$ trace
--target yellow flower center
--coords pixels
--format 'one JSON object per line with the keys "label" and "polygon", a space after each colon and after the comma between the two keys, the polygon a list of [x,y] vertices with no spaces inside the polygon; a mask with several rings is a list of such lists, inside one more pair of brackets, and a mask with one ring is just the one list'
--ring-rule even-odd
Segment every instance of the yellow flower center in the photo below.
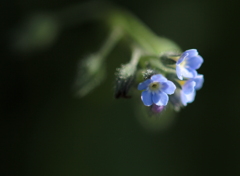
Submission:
{"label": "yellow flower center", "polygon": [[185,66],[187,63],[185,58],[180,64],[182,67],[186,67]]}
{"label": "yellow flower center", "polygon": [[156,91],[160,89],[160,83],[158,82],[153,82],[149,84],[149,89],[152,91]]}
{"label": "yellow flower center", "polygon": [[182,87],[186,82],[186,80],[177,80],[177,81]]}
{"label": "yellow flower center", "polygon": [[172,56],[170,57],[169,58],[177,62],[179,60],[180,56]]}

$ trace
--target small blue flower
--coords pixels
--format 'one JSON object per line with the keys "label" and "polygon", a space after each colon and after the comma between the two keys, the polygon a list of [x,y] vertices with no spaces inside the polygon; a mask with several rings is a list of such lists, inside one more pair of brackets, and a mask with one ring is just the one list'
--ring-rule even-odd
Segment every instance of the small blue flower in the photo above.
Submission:
{"label": "small blue flower", "polygon": [[138,90],[146,90],[142,92],[141,98],[145,106],[150,106],[153,104],[155,104],[159,106],[163,106],[167,105],[169,98],[167,94],[173,94],[176,88],[176,86],[172,83],[174,82],[169,81],[163,76],[160,74],[155,75],[151,76],[151,78],[146,80],[138,85]]}
{"label": "small blue flower", "polygon": [[196,93],[196,90],[198,90],[202,87],[204,80],[203,75],[199,75],[201,74],[198,75],[194,78],[192,78],[186,81],[186,82],[182,87],[181,93],[180,96],[182,104],[185,106],[188,104],[186,103],[190,103],[194,101]]}
{"label": "small blue flower", "polygon": [[178,60],[176,64],[176,73],[179,79],[182,80],[183,80],[183,77],[189,78],[193,78],[198,75],[196,69],[200,68],[201,64],[203,63],[203,59],[202,57],[198,55],[198,53],[196,49],[192,49],[184,51]]}

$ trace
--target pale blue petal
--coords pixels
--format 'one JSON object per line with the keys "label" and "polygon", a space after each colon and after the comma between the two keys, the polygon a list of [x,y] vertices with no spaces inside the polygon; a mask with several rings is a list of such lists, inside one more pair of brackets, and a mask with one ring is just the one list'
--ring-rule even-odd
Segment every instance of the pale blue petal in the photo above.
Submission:
{"label": "pale blue petal", "polygon": [[141,97],[142,100],[145,106],[149,106],[153,104],[152,99],[152,93],[149,91],[143,91]]}
{"label": "pale blue petal", "polygon": [[138,88],[138,90],[143,90],[147,89],[148,85],[153,81],[150,79],[146,79],[148,80],[143,81],[145,82],[139,83]]}
{"label": "pale blue petal", "polygon": [[156,74],[158,75],[153,75],[151,78],[152,81],[155,82],[164,82],[168,80],[163,76],[160,74]]}
{"label": "pale blue petal", "polygon": [[176,71],[177,77],[181,80],[183,80],[182,73],[182,67],[180,65],[176,65]]}
{"label": "pale blue petal", "polygon": [[192,80],[188,80],[183,86],[182,88],[182,92],[185,94],[189,94],[195,91],[195,88],[194,88],[196,84],[196,82]]}
{"label": "pale blue petal", "polygon": [[175,84],[173,82],[169,81],[162,83],[161,91],[162,91],[168,94],[173,94],[176,88]]}
{"label": "pale blue petal", "polygon": [[179,64],[185,60],[188,56],[189,54],[186,52],[182,53],[182,54],[178,60],[176,64],[178,65]]}
{"label": "pale blue petal", "polygon": [[191,49],[189,50],[185,50],[187,51],[183,52],[179,59],[178,58],[177,64],[180,64],[183,60],[187,59],[186,60],[190,58],[198,55],[198,53],[196,49]]}
{"label": "pale blue petal", "polygon": [[159,106],[166,106],[168,102],[169,98],[167,94],[163,92],[159,91],[160,98],[158,102],[156,103],[155,104]]}
{"label": "pale blue petal", "polygon": [[186,68],[179,65],[177,65],[176,68],[176,73],[179,79],[182,80],[183,80],[183,77],[190,78],[192,78],[196,76],[197,75],[197,71],[193,69],[189,68]]}
{"label": "pale blue petal", "polygon": [[187,50],[183,53],[188,53],[188,57],[191,58],[189,57],[197,56],[198,55],[198,51],[195,49],[189,49],[191,50]]}
{"label": "pale blue petal", "polygon": [[203,58],[202,57],[198,55],[199,56],[189,57],[187,60],[187,64],[190,68],[195,69],[201,68],[199,67],[201,66],[203,62]]}
{"label": "pale blue petal", "polygon": [[195,89],[197,90],[201,89],[202,85],[203,85],[204,79],[203,75],[200,74],[198,75],[194,78],[194,80],[196,83]]}
{"label": "pale blue petal", "polygon": [[186,106],[188,101],[186,95],[183,93],[181,93],[181,101],[184,106]]}
{"label": "pale blue petal", "polygon": [[191,92],[193,93],[187,94],[185,95],[187,99],[187,103],[192,103],[194,101],[196,93],[196,91]]}
{"label": "pale blue petal", "polygon": [[183,68],[182,66],[181,71],[181,73],[183,77],[189,78],[193,78],[197,75],[197,71],[193,69],[189,68]]}
{"label": "pale blue petal", "polygon": [[152,95],[152,99],[153,103],[157,104],[158,103],[160,99],[160,95],[159,92],[153,92]]}

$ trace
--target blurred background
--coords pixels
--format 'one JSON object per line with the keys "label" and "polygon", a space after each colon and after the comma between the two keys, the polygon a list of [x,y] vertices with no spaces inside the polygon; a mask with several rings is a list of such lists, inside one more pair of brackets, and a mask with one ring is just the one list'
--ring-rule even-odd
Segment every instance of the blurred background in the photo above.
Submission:
{"label": "blurred background", "polygon": [[[1,175],[12,176],[53,176],[57,175],[70,176],[93,176],[100,175],[129,176],[136,175],[143,176],[147,175],[156,176],[206,176],[210,175],[227,176],[235,176],[240,175],[240,138],[239,77],[238,79],[240,62],[238,58],[239,42],[239,4],[232,1],[185,0],[181,1],[173,0],[159,0],[137,1],[118,0],[110,1],[127,9],[133,13],[158,35],[166,37],[177,43],[183,50],[196,48],[204,59],[204,63],[199,72],[205,75],[205,82],[203,87],[197,94],[195,102],[189,105],[176,115],[174,121],[166,127],[156,131],[145,128],[143,124],[139,122],[132,99],[114,99],[114,75],[116,67],[128,61],[129,55],[124,52],[125,47],[119,44],[109,56],[107,62],[107,77],[103,83],[92,92],[83,98],[75,96],[74,85],[80,60],[98,49],[106,35],[105,29],[101,23],[87,20],[83,17],[79,16],[81,23],[76,22],[78,18],[71,20],[63,18],[65,26],[60,21],[56,21],[56,14],[64,14],[66,9],[76,7],[80,4],[88,1],[68,0],[50,0],[46,1],[38,0],[16,0],[1,2],[1,32],[2,44],[0,64],[0,82],[1,166]],[[36,27],[41,29],[39,39],[31,36]],[[26,28],[27,24],[31,24],[31,28]]]}

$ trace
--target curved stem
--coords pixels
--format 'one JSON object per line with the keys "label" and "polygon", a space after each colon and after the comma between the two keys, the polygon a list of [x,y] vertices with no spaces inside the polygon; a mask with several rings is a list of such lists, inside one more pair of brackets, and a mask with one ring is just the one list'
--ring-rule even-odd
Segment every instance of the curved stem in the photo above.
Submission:
{"label": "curved stem", "polygon": [[140,21],[134,16],[128,12],[127,12],[123,10],[113,10],[109,16],[108,23],[110,27],[117,26],[122,29],[125,33],[127,35],[136,43],[143,49],[144,49],[146,53],[156,54],[160,54],[160,53],[165,51],[180,50],[178,46],[173,42],[168,39],[160,37],[156,35],[147,27]]}
{"label": "curved stem", "polygon": [[71,6],[65,10],[59,11],[56,15],[62,23],[62,27],[68,27],[73,25],[80,24],[86,21],[93,20],[101,20],[105,21],[112,31],[116,27],[123,31],[125,35],[129,37],[134,43],[138,45],[147,53],[155,54],[159,54],[165,51],[179,51],[180,49],[176,44],[167,38],[159,37],[155,34],[135,16],[123,9],[117,7],[109,3],[96,1],[91,2],[83,3],[77,5]]}
{"label": "curved stem", "polygon": [[102,46],[97,54],[99,55],[102,61],[106,58],[106,57],[112,50],[116,45],[119,40],[121,39],[122,35],[122,34],[121,30],[120,30],[116,28],[110,33],[110,34],[107,39]]}

